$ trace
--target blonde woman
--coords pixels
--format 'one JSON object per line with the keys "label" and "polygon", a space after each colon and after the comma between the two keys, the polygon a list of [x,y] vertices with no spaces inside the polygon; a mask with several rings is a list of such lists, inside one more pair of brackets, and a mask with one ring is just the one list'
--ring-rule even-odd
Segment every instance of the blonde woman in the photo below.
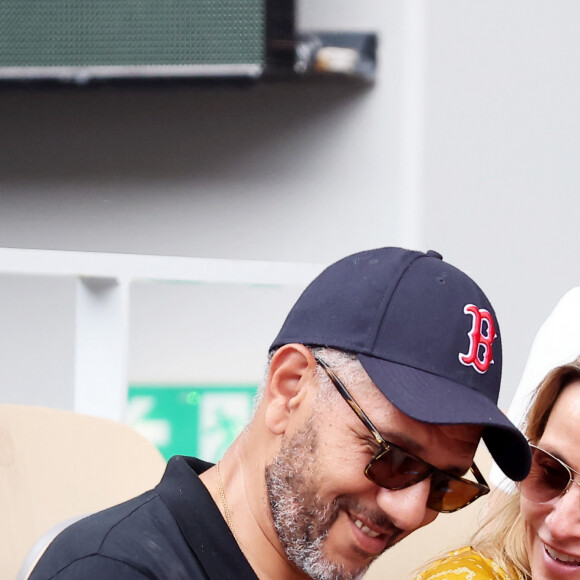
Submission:
{"label": "blonde woman", "polygon": [[416,580],[481,580],[485,579],[508,580],[549,580],[553,579],[580,580],[580,358],[572,363],[557,367],[551,371],[537,388],[527,419],[525,431],[532,449],[532,466],[529,476],[518,485],[516,493],[510,495],[489,517],[473,538],[472,545],[453,552],[430,566],[418,575]]}

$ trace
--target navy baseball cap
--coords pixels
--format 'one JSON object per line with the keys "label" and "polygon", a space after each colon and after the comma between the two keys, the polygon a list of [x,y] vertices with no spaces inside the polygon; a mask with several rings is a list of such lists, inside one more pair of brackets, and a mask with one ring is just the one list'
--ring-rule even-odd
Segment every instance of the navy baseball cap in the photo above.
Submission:
{"label": "navy baseball cap", "polygon": [[483,439],[497,464],[507,476],[516,481],[525,478],[530,468],[530,451],[526,439],[497,406],[501,378],[502,354],[500,331],[494,311],[488,299],[476,283],[462,271],[443,261],[441,255],[434,251],[424,252],[388,247],[353,254],[327,267],[304,291],[288,315],[270,350],[291,343],[328,347],[354,352],[372,381],[391,403],[408,416],[420,421],[433,424],[471,424],[483,426]]}

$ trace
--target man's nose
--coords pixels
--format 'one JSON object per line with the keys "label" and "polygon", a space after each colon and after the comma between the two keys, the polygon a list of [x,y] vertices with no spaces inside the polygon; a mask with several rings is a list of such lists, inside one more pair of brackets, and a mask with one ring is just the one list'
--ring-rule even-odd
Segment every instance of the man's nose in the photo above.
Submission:
{"label": "man's nose", "polygon": [[410,532],[432,521],[437,517],[438,513],[427,508],[427,500],[430,489],[430,478],[427,479],[403,489],[394,491],[383,488],[379,488],[377,495],[377,504],[395,526],[406,532]]}

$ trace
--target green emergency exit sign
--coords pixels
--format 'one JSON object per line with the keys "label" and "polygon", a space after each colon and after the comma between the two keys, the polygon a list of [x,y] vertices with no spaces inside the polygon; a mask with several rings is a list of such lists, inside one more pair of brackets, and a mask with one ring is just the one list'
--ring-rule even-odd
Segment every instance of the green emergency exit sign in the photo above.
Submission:
{"label": "green emergency exit sign", "polygon": [[248,422],[252,414],[257,385],[129,385],[127,423],[157,446],[166,459],[176,454],[195,456],[208,461],[216,462]]}

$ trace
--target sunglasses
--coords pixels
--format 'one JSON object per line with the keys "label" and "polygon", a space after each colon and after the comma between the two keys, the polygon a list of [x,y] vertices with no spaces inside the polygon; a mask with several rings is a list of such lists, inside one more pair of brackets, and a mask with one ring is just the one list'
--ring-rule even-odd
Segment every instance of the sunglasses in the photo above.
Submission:
{"label": "sunglasses", "polygon": [[427,508],[442,513],[450,513],[465,507],[481,496],[490,492],[489,487],[474,462],[470,469],[477,482],[441,470],[406,451],[400,447],[384,439],[368,417],[350,394],[344,385],[326,362],[315,355],[315,360],[324,370],[333,384],[361,421],[371,433],[379,446],[379,450],[365,468],[365,476],[374,483],[384,488],[395,491],[407,488],[430,477],[430,489],[427,501]]}
{"label": "sunglasses", "polygon": [[567,492],[573,482],[580,487],[580,483],[574,480],[574,475],[580,475],[580,472],[573,469],[561,460],[543,449],[533,444],[530,444],[532,459],[531,468],[529,474],[524,480],[519,483],[519,488],[522,495],[533,502],[542,503],[549,501]]}

